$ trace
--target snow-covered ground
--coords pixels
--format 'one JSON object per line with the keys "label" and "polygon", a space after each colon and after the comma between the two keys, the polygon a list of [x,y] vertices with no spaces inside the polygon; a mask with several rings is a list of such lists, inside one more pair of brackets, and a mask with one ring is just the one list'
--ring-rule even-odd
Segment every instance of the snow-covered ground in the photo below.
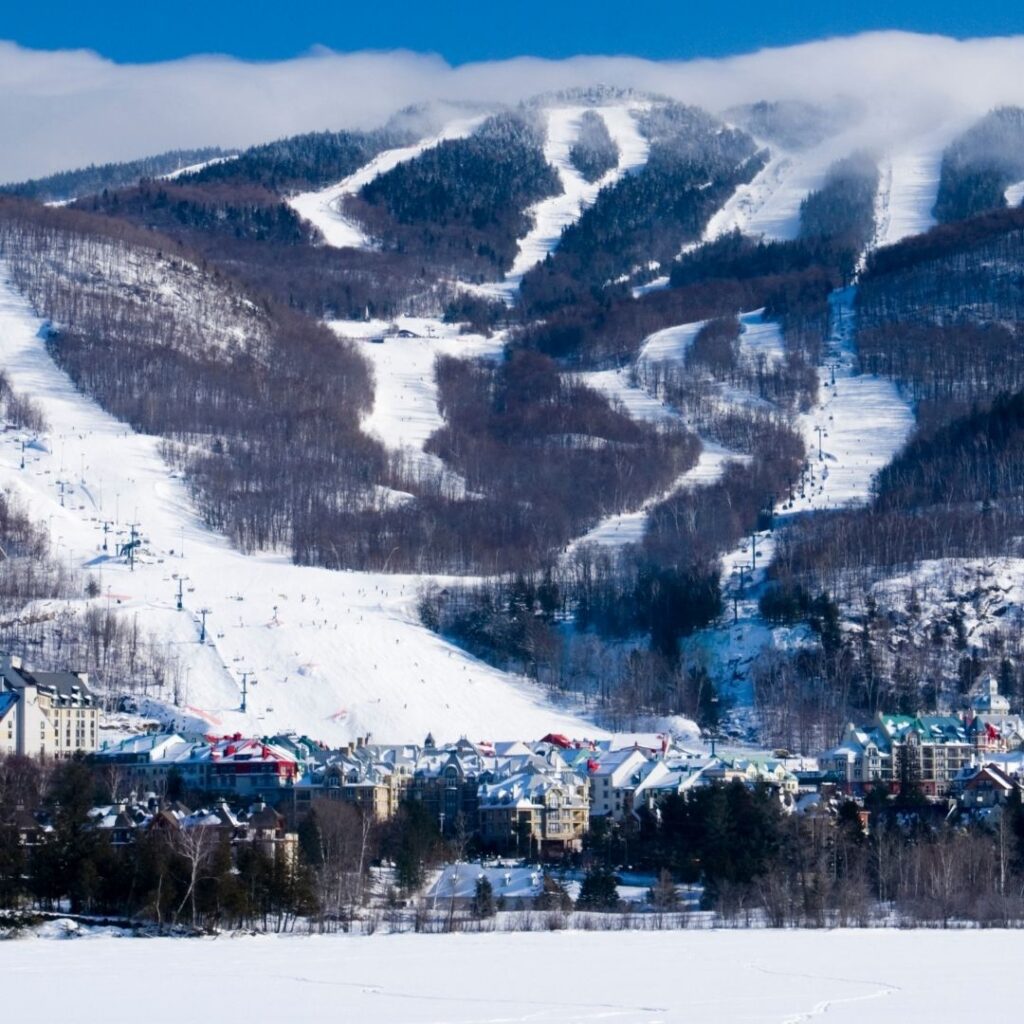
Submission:
{"label": "snow-covered ground", "polygon": [[795,158],[788,153],[773,153],[761,171],[748,183],[740,185],[719,211],[715,213],[709,221],[703,234],[702,242],[711,242],[736,230],[749,234],[758,232],[749,230],[752,223],[756,224],[765,206],[782,187],[792,170]]}
{"label": "snow-covered ground", "polygon": [[879,190],[876,199],[874,248],[892,245],[907,237],[927,231],[937,223],[932,213],[938,194],[943,150],[946,136],[941,141],[925,140],[916,147],[890,154],[880,162]]}
{"label": "snow-covered ground", "polygon": [[454,121],[436,135],[412,145],[383,151],[356,172],[339,182],[323,189],[299,194],[287,200],[290,206],[302,217],[317,227],[327,245],[340,248],[369,248],[372,243],[360,226],[341,212],[340,205],[345,196],[355,194],[371,181],[402,163],[413,159],[444,141],[467,137],[484,119],[483,115]]}
{"label": "snow-covered ground", "polygon": [[[741,358],[755,360],[762,356],[769,364],[785,358],[785,348],[778,322],[764,319],[762,309],[739,314],[741,329],[739,341]],[[699,321],[665,328],[651,335],[645,340],[638,356],[638,363],[681,362],[706,321]]]}
{"label": "snow-covered ground", "polygon": [[1012,208],[1018,208],[1024,201],[1024,181],[1011,185],[1005,192],[1005,199],[1008,206]]}
{"label": "snow-covered ground", "polygon": [[639,509],[606,517],[586,534],[576,540],[569,546],[567,554],[571,554],[579,545],[594,544],[611,547],[642,542],[651,509],[680,489],[692,486],[707,486],[720,478],[729,461],[742,460],[746,457],[705,439],[697,463],[689,470],[678,477],[664,493],[653,496]]}
{"label": "snow-covered ground", "polygon": [[[25,470],[20,469],[22,436],[14,430],[0,436],[0,485],[22,495],[34,520],[49,526],[56,556],[96,574],[105,601],[137,617],[143,637],[155,631],[186,665],[186,692],[176,712],[179,722],[219,732],[266,733],[293,728],[335,744],[369,732],[380,741],[416,740],[430,729],[439,738],[537,737],[553,730],[577,736],[596,735],[594,726],[549,707],[538,688],[480,663],[421,627],[415,615],[419,578],[329,571],[292,565],[284,555],[243,556],[199,522],[182,481],[174,477],[159,456],[159,439],[135,434],[79,393],[51,360],[40,337],[41,323],[4,278],[0,288],[0,363],[15,390],[33,398],[43,408],[51,433],[29,451]],[[125,541],[129,523],[137,523],[145,542],[134,572],[102,551],[103,521],[112,522],[116,540]],[[241,671],[256,673],[247,713],[238,712]],[[198,612],[208,608],[208,643],[199,645]],[[184,612],[174,610],[179,577],[184,577]]]}
{"label": "snow-covered ground", "polygon": [[188,174],[197,172],[207,167],[216,165],[237,159],[237,154],[229,154],[229,155],[212,158],[209,160],[199,162],[179,168],[176,170],[159,176],[161,180],[174,180]]}
{"label": "snow-covered ground", "polygon": [[[373,366],[375,381],[375,395],[373,408],[362,424],[364,430],[379,437],[389,448],[402,450],[411,461],[444,472],[443,462],[423,452],[426,441],[443,423],[438,407],[438,393],[433,364],[440,354],[463,358],[498,358],[503,351],[504,333],[497,333],[488,338],[478,334],[460,334],[458,326],[433,319],[402,316],[392,322],[376,321],[330,321],[329,326],[341,336],[360,340],[360,352]],[[399,337],[398,330],[415,336]]]}
{"label": "snow-covered ground", "polygon": [[[54,1022],[82,1016],[112,1024],[135,1024],[141,1012],[151,1024],[173,1024],[203,1008],[204,1015],[238,1000],[252,1002],[264,1020],[335,1019],[423,1024],[485,1024],[619,1022],[623,1024],[790,1024],[822,1018],[841,1024],[904,1024],[911,1021],[961,1021],[977,1018],[980,995],[986,993],[984,1019],[992,1024],[1016,1021],[1020,1009],[1006,988],[1016,969],[1017,933],[1001,931],[853,931],[732,930],[655,932],[558,932],[497,934],[253,937],[184,940],[98,937],[57,941],[29,940],[4,943],[5,1003],[10,1019]],[[174,980],[153,999],[155,979]]]}
{"label": "snow-covered ground", "polygon": [[[638,106],[578,107],[553,108],[547,112],[547,132],[544,151],[548,163],[556,170],[563,192],[536,203],[529,212],[534,224],[529,233],[518,241],[517,254],[512,266],[501,282],[472,286],[473,290],[511,303],[525,274],[557,247],[564,229],[577,220],[585,209],[593,203],[601,189],[614,183],[624,175],[644,165],[648,157],[649,143],[640,132],[632,112]],[[602,118],[619,153],[617,165],[595,182],[588,182],[570,162],[570,152],[579,132],[580,120],[587,109],[593,109]]]}

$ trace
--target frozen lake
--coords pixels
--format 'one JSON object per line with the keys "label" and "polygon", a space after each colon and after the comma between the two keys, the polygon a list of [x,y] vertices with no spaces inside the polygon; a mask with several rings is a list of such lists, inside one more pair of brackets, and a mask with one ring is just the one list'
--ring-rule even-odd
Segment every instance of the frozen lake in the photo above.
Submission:
{"label": "frozen lake", "polygon": [[0,959],[6,1019],[43,1021],[164,1022],[255,1015],[264,1020],[327,1020],[421,1024],[510,1024],[514,1022],[654,1022],[794,1024],[823,1016],[836,1024],[969,1020],[982,1011],[987,1022],[1014,1021],[1020,1013],[1012,994],[1020,935],[1003,931],[797,931],[719,931],[416,935],[248,937],[189,940],[86,937],[67,940],[28,939],[5,942]]}

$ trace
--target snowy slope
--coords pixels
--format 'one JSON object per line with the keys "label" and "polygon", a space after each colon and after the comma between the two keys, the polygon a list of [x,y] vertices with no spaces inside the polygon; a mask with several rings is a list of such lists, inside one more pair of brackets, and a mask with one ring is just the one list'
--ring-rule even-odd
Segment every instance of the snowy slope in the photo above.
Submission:
{"label": "snowy slope", "polygon": [[943,146],[927,140],[923,146],[890,155],[881,161],[879,190],[876,202],[876,230],[874,247],[892,245],[907,237],[927,231],[936,224],[932,211],[937,198],[941,169]]}
{"label": "snowy slope", "polygon": [[1005,199],[1008,206],[1012,208],[1018,208],[1024,201],[1024,182],[1018,182],[1007,189],[1005,193]]}
{"label": "snowy slope", "polygon": [[773,154],[761,171],[748,183],[742,184],[708,222],[701,242],[712,242],[724,235],[736,230],[745,233],[756,233],[749,230],[749,225],[757,219],[765,206],[780,189],[792,170],[794,158],[784,153]]}
{"label": "snowy slope", "polygon": [[573,542],[566,551],[569,556],[580,546],[590,544],[612,547],[642,542],[651,508],[684,487],[697,486],[706,486],[717,481],[730,461],[742,461],[746,457],[705,439],[697,463],[690,470],[680,475],[664,493],[651,497],[640,509],[606,517],[587,533]]}
{"label": "snowy slope", "polygon": [[[96,574],[104,597],[137,617],[144,636],[152,630],[165,637],[188,668],[187,693],[177,714],[179,722],[225,731],[266,732],[292,728],[335,743],[369,732],[380,740],[416,740],[430,729],[439,737],[534,737],[553,729],[577,736],[596,734],[594,727],[550,708],[532,685],[479,663],[422,628],[416,620],[417,577],[345,573],[295,566],[279,555],[243,556],[200,524],[182,484],[158,457],[158,438],[133,434],[77,391],[50,359],[39,335],[41,323],[6,283],[0,286],[0,363],[15,389],[33,397],[45,413],[52,431],[20,471],[21,435],[10,430],[0,442],[0,485],[21,493],[35,521],[49,524],[57,556]],[[133,573],[119,561],[104,559],[101,549],[103,518],[112,520],[121,540],[129,522],[139,523],[145,546]],[[239,676],[244,669],[256,673],[247,714],[239,713]],[[208,608],[209,643],[199,645],[197,618],[201,608]],[[178,576],[187,576],[184,613],[173,610]],[[57,478],[71,481],[63,509],[58,496]]]}
{"label": "snowy slope", "polygon": [[[489,338],[478,334],[460,334],[458,326],[434,319],[413,317],[400,317],[390,323],[379,321],[330,321],[329,326],[342,337],[361,340],[360,353],[369,360],[374,370],[375,392],[373,408],[362,424],[364,430],[379,437],[387,447],[403,450],[414,458],[441,466],[440,461],[423,453],[425,442],[443,423],[438,407],[438,394],[434,368],[436,358],[442,354],[463,358],[498,358],[503,351],[504,333],[496,333]],[[403,337],[385,333],[392,330],[411,332],[416,337]]]}
{"label": "snowy slope", "polygon": [[411,160],[444,141],[467,137],[484,119],[483,115],[452,122],[436,135],[413,145],[384,151],[355,173],[335,184],[323,189],[299,194],[286,201],[302,217],[318,228],[326,244],[333,247],[370,248],[372,243],[360,226],[345,216],[340,210],[340,203],[346,196],[355,194],[367,184],[400,164]]}
{"label": "snowy slope", "polygon": [[[765,320],[762,309],[739,314],[740,328],[740,357],[755,360],[761,356],[768,364],[785,359],[785,349],[779,326],[775,321]],[[681,362],[706,321],[699,321],[691,323],[673,326],[656,332],[645,339],[638,358],[638,363]]]}
{"label": "snowy slope", "polygon": [[[472,290],[511,302],[525,274],[556,248],[564,229],[576,221],[585,209],[593,203],[601,189],[614,183],[624,175],[642,166],[647,161],[649,144],[641,134],[631,111],[639,108],[635,105],[608,107],[560,107],[547,110],[547,130],[544,152],[546,160],[556,170],[563,192],[536,203],[529,212],[534,224],[529,233],[518,241],[517,253],[512,266],[502,282],[474,286]],[[617,165],[596,181],[588,182],[570,162],[570,152],[579,132],[580,119],[587,109],[593,109],[604,121],[609,133],[619,152]]]}
{"label": "snowy slope", "polygon": [[[363,430],[378,437],[388,448],[402,452],[405,462],[405,471],[415,476],[421,473],[440,474],[444,492],[454,498],[465,497],[465,480],[437,457],[424,451],[426,440],[444,424],[438,406],[438,390],[434,370],[437,356],[447,355],[463,358],[499,358],[503,350],[504,332],[487,337],[476,334],[460,334],[458,326],[435,319],[403,316],[390,323],[382,321],[329,321],[328,325],[340,336],[359,341],[361,354],[370,362],[374,373],[374,405],[361,424]],[[416,337],[398,337],[395,331],[411,332]]]}
{"label": "snowy slope", "polygon": [[[819,400],[815,408],[798,420],[808,455],[808,471],[803,482],[796,486],[792,501],[784,500],[777,509],[776,528],[784,527],[788,517],[865,503],[869,498],[874,477],[901,448],[915,424],[912,409],[889,379],[859,373],[853,344],[854,288],[834,292],[830,299],[832,325],[824,363],[819,369]],[[722,585],[726,608],[725,620],[717,627],[700,632],[687,644],[724,678],[733,677],[732,695],[741,705],[751,706],[753,698],[747,667],[759,652],[774,642],[789,646],[800,641],[801,630],[771,629],[760,617],[758,607],[767,569],[774,554],[775,534],[768,530],[744,539],[722,559]]]}

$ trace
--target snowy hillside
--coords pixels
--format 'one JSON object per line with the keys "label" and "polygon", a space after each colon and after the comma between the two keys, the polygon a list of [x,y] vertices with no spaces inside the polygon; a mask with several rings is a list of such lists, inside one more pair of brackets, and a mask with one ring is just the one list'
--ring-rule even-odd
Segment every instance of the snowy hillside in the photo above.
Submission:
{"label": "snowy hillside", "polygon": [[[556,248],[564,229],[578,219],[585,208],[593,203],[601,189],[613,184],[624,175],[643,166],[647,159],[649,144],[639,131],[633,113],[640,106],[634,104],[606,107],[558,107],[547,111],[547,126],[544,153],[549,164],[555,169],[562,187],[561,193],[541,201],[530,210],[533,226],[529,233],[519,240],[516,258],[502,282],[472,287],[474,291],[512,302],[524,276]],[[603,120],[618,151],[618,164],[596,181],[588,182],[570,160],[570,150],[578,135],[581,116],[592,108]]]}
{"label": "snowy hillside", "polygon": [[318,229],[327,245],[342,248],[369,248],[373,244],[359,225],[342,213],[340,206],[346,196],[354,195],[367,184],[402,163],[414,159],[431,148],[447,140],[465,138],[485,119],[480,116],[453,121],[436,135],[409,146],[387,150],[379,154],[356,172],[337,183],[323,189],[299,194],[289,198],[288,203],[295,211]]}
{"label": "snowy hillside", "polygon": [[[0,446],[0,484],[22,495],[37,522],[48,523],[57,557],[96,575],[105,601],[137,619],[142,632],[162,636],[187,667],[185,693],[177,709],[165,693],[167,712],[179,723],[219,732],[265,733],[292,728],[334,743],[369,732],[380,740],[417,738],[431,730],[439,737],[539,736],[553,729],[576,735],[594,735],[594,727],[550,708],[532,686],[477,662],[422,628],[416,621],[417,578],[336,572],[293,566],[281,555],[244,556],[204,528],[194,514],[185,489],[158,456],[158,439],[133,434],[77,392],[46,354],[39,320],[5,281],[0,297],[0,360],[14,388],[34,397],[52,428],[31,447],[24,471],[19,468],[24,435],[9,430]],[[115,541],[125,542],[132,522],[145,540],[134,570],[103,549],[103,520],[112,522]],[[254,674],[247,714],[239,712],[241,672]],[[201,609],[207,609],[208,643],[198,643]],[[174,610],[179,578],[184,578],[184,612]]]}
{"label": "snowy hillside", "polygon": [[[392,324],[381,321],[331,321],[330,326],[342,337],[359,340],[361,354],[370,361],[374,371],[375,395],[373,409],[362,425],[365,431],[378,437],[391,449],[401,451],[413,465],[422,465],[455,477],[437,458],[422,451],[426,440],[444,424],[438,409],[438,394],[434,366],[437,356],[448,355],[464,359],[500,357],[505,339],[500,332],[488,338],[481,335],[460,333],[458,326],[427,318],[399,317]],[[457,490],[465,490],[453,479]]]}

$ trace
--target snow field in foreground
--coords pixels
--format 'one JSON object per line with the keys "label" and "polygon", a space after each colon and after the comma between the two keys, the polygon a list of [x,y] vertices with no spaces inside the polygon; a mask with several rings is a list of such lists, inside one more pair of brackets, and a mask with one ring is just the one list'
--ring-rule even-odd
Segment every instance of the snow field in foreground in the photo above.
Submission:
{"label": "snow field in foreground", "polygon": [[448,125],[437,135],[412,145],[384,151],[350,176],[335,184],[319,190],[298,194],[286,200],[297,214],[314,225],[320,232],[327,245],[339,248],[370,248],[372,243],[360,226],[341,212],[340,205],[345,196],[356,194],[367,184],[401,164],[415,158],[444,141],[465,138],[485,119],[481,116],[457,120]]}
{"label": "snow field in foreground", "polygon": [[[259,1015],[268,1020],[319,1019],[444,1024],[586,1024],[597,1021],[641,1024],[792,1024],[822,1017],[837,1024],[906,1024],[913,1021],[951,1022],[977,1019],[979,993],[1004,992],[1015,971],[1018,934],[1002,931],[792,930],[725,930],[721,931],[503,933],[493,934],[250,937],[199,939],[85,937],[67,940],[30,939],[5,943],[6,1005],[12,1020],[68,1021],[68,995],[108,1024],[135,1024],[141,1013],[150,1024],[175,1024],[201,1006],[205,1015],[227,1010],[229,1002],[258,991]],[[1015,998],[988,998],[983,1017],[990,1024],[1008,1024],[1020,1017]],[[955,964],[956,980],[938,984],[935,971]],[[165,995],[153,1000],[154,979],[159,979]]]}
{"label": "snow field in foreground", "polygon": [[[552,730],[580,737],[600,734],[593,725],[550,707],[538,687],[482,664],[419,626],[415,613],[420,577],[331,571],[293,565],[284,554],[242,555],[200,522],[184,485],[160,459],[158,438],[135,434],[80,394],[51,360],[39,335],[41,323],[11,286],[0,283],[0,363],[16,391],[34,398],[50,423],[50,434],[27,453],[26,469],[20,470],[22,434],[13,430],[0,437],[0,485],[22,496],[34,521],[49,526],[55,557],[95,574],[103,594],[97,601],[137,616],[141,634],[163,636],[185,666],[186,692],[179,708],[170,708],[179,725],[221,733],[265,734],[290,728],[334,744],[370,732],[378,742],[420,741],[431,729],[439,739],[539,737]],[[134,571],[102,553],[103,520],[114,523],[112,541],[126,539],[128,523],[136,522],[145,541]],[[255,673],[247,713],[239,712],[241,672]],[[208,643],[199,645],[199,611],[207,607]],[[179,576],[185,576],[183,613],[174,610]],[[65,481],[63,508],[58,481]]]}

